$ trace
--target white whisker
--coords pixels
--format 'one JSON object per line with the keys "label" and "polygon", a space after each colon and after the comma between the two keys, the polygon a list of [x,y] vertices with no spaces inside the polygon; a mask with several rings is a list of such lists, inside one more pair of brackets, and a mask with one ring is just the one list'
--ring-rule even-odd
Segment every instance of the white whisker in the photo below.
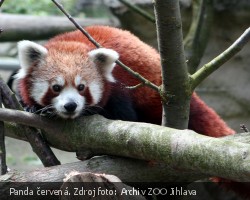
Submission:
{"label": "white whisker", "polygon": [[87,114],[91,115],[101,113],[99,112],[105,110],[100,106],[94,105],[96,106],[85,106],[87,107],[83,110],[83,114]]}
{"label": "white whisker", "polygon": [[34,113],[38,114],[37,113],[43,114],[46,113],[49,109],[53,109],[55,107],[51,104],[49,105],[48,105],[34,112]]}

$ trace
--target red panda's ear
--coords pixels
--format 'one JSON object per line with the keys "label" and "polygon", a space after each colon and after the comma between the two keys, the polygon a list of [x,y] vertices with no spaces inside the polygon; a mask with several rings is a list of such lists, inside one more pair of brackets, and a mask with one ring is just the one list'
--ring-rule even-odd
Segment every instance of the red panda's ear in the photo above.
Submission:
{"label": "red panda's ear", "polygon": [[119,58],[119,54],[115,51],[111,49],[101,48],[97,48],[99,49],[95,49],[89,52],[88,54],[91,60],[95,63],[97,67],[99,67],[104,76],[107,80],[111,82],[115,82],[115,80],[112,74],[112,71],[115,66],[115,61]]}
{"label": "red panda's ear", "polygon": [[19,60],[21,68],[19,72],[16,76],[16,78],[21,78],[25,77],[28,71],[28,69],[34,65],[34,63],[38,63],[46,56],[48,51],[47,50],[46,48],[38,44],[27,40],[23,40],[18,43],[18,52]]}

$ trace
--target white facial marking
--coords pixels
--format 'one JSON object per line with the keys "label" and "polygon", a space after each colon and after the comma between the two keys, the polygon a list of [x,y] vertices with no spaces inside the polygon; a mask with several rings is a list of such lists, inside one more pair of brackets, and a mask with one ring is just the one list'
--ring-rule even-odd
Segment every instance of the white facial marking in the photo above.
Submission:
{"label": "white facial marking", "polygon": [[103,86],[99,83],[95,81],[94,81],[90,83],[89,86],[90,93],[92,97],[94,102],[92,103],[95,104],[96,104],[100,102],[103,92]]}
{"label": "white facial marking", "polygon": [[111,73],[112,71],[111,69],[109,73],[107,71],[105,77],[109,82],[115,82],[115,79]]}
{"label": "white facial marking", "polygon": [[47,92],[49,87],[49,83],[45,81],[37,81],[39,82],[35,82],[34,81],[33,86],[31,90],[31,95],[34,100],[41,105],[43,105],[42,100],[45,95]]}
{"label": "white facial marking", "polygon": [[76,86],[80,84],[81,82],[81,78],[78,74],[75,78],[75,84]]}
{"label": "white facial marking", "polygon": [[26,70],[25,70],[22,68],[18,70],[18,73],[13,76],[15,79],[20,79],[25,78],[25,77],[27,74]]}
{"label": "white facial marking", "polygon": [[77,86],[81,84],[87,85],[85,84],[87,83],[83,80],[82,79],[78,74],[75,78],[75,85]]}
{"label": "white facial marking", "polygon": [[58,76],[57,78],[56,76],[55,83],[53,84],[57,84],[61,86],[64,86],[65,82],[64,78],[62,76]]}
{"label": "white facial marking", "polygon": [[100,48],[92,50],[88,54],[91,60],[98,65],[101,69],[105,78],[109,81],[111,82],[115,82],[115,80],[112,74],[112,72],[115,66],[115,61],[118,60],[119,56],[119,54],[115,51],[111,49],[101,48]]}
{"label": "white facial marking", "polygon": [[[80,115],[82,111],[84,108],[85,102],[85,98],[79,94],[77,90],[75,88],[71,87],[67,87],[63,89],[59,95],[52,100],[52,103],[57,112],[57,114],[64,118],[74,118]],[[77,104],[76,110],[72,113],[69,114],[65,108],[64,105],[71,102],[73,102]]]}

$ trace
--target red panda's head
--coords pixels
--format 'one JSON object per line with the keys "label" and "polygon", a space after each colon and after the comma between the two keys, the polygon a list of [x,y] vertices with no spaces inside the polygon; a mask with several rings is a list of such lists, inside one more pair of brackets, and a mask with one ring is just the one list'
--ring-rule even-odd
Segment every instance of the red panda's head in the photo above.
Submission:
{"label": "red panda's head", "polygon": [[27,41],[22,41],[18,43],[18,51],[21,68],[16,76],[19,81],[19,86],[20,94],[25,104],[31,106],[34,104],[49,108],[53,108],[56,114],[64,118],[74,118],[80,115],[84,109],[90,106],[98,105],[103,99],[105,95],[106,82],[115,82],[112,71],[118,58],[118,53],[110,49],[101,48],[92,50],[82,43],[72,42],[58,42],[50,43],[46,46],[42,46],[33,42]]}

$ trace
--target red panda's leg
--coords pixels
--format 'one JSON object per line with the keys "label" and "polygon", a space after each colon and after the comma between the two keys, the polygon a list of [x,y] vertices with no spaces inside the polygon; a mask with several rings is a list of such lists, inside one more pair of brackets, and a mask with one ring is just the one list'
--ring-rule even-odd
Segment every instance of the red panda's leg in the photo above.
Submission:
{"label": "red panda's leg", "polygon": [[[113,86],[113,90],[112,90],[108,100],[106,104],[103,108],[99,114],[100,114],[109,119],[119,120],[130,121],[138,121],[137,113],[136,112],[131,98],[127,89],[118,84],[116,85],[116,86]],[[117,85],[119,85],[119,87],[117,86]]]}

